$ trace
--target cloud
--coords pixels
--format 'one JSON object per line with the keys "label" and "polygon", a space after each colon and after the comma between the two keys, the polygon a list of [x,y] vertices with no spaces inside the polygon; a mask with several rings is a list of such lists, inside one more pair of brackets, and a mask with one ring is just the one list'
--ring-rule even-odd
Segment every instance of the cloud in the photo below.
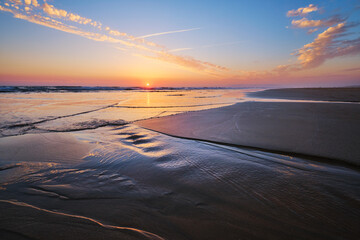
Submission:
{"label": "cloud", "polygon": [[[70,13],[64,9],[59,9],[45,1],[41,6],[38,2],[33,0],[32,1],[26,0],[25,6],[22,6],[22,2],[19,0],[10,0],[15,3],[5,7],[0,4],[0,11],[10,12],[17,18],[25,20],[30,22],[76,35],[96,41],[116,44],[114,47],[120,50],[130,50],[134,53],[141,52],[137,55],[142,55],[146,57],[163,61],[181,66],[191,70],[200,71],[213,75],[217,75],[219,76],[229,69],[224,67],[187,56],[180,56],[172,54],[164,47],[155,43],[145,40],[144,38],[149,36],[144,36],[141,38],[137,38],[129,34],[114,30],[109,27],[102,27],[101,23],[88,18],[83,17],[74,13]],[[152,36],[195,30],[199,28],[193,28],[168,32],[152,34]],[[81,25],[91,25],[96,29],[90,30],[83,30]],[[32,4],[33,8],[29,8],[30,4]],[[125,46],[125,48],[120,46]]]}
{"label": "cloud", "polygon": [[114,47],[117,49],[123,51],[128,51],[129,49],[118,47]]}
{"label": "cloud", "polygon": [[169,52],[177,52],[182,51],[191,50],[194,48],[179,48],[175,49],[169,50]]}
{"label": "cloud", "polygon": [[[57,8],[52,5],[48,4],[45,2],[42,6],[43,11],[51,17],[62,18],[66,20],[85,25],[90,25],[99,29],[102,30],[102,23],[93,20],[73,13],[68,13],[67,11],[60,9]],[[163,47],[161,46],[149,41],[145,41],[144,39],[138,39],[135,37],[125,33],[115,30],[114,30],[109,27],[105,27],[105,29],[110,35],[117,36],[125,37],[127,40],[131,41],[135,41],[138,43],[143,44],[154,47],[161,47],[159,48]]]}
{"label": "cloud", "polygon": [[308,13],[318,11],[319,9],[314,4],[310,4],[310,5],[306,7],[302,7],[295,10],[291,10],[287,12],[287,16],[289,17],[300,16],[306,16]]}
{"label": "cloud", "polygon": [[61,9],[57,9],[52,5],[45,3],[43,5],[43,9],[47,14],[52,15],[58,17],[66,17],[67,15],[67,11]]}
{"label": "cloud", "polygon": [[180,48],[169,50],[169,52],[176,52],[190,50],[200,48],[208,48],[222,46],[232,45],[237,44],[245,41],[234,41],[232,42],[228,42],[213,44],[209,45],[205,45],[194,48]]}
{"label": "cloud", "polygon": [[33,0],[31,1],[33,6],[38,7],[39,5],[37,0]]}
{"label": "cloud", "polygon": [[40,6],[39,5],[37,0],[24,0],[24,3],[27,5],[32,5],[36,7]]}
{"label": "cloud", "polygon": [[22,1],[20,0],[8,0],[11,2],[18,5],[22,5]]}
{"label": "cloud", "polygon": [[307,33],[310,34],[315,32],[318,31],[318,28],[313,28],[315,29],[309,29]]}
{"label": "cloud", "polygon": [[292,26],[296,28],[303,28],[322,27],[329,27],[333,25],[337,24],[344,21],[344,19],[342,19],[336,16],[326,20],[308,20],[307,18],[303,18],[298,20],[292,20]]}
{"label": "cloud", "polygon": [[[307,44],[293,53],[297,58],[298,62],[293,64],[281,65],[274,69],[275,72],[284,73],[317,67],[323,64],[326,60],[342,56],[360,54],[360,37],[353,37],[354,34],[348,30],[357,25],[353,23],[347,23],[345,18],[336,15],[328,19],[318,20],[310,20],[305,17],[297,20],[292,20],[292,26],[295,28],[313,28],[308,30],[308,34],[313,33],[322,27],[328,27],[323,32],[317,35],[313,42]],[[287,16],[303,16],[310,12],[318,11],[318,9],[315,5],[311,4],[308,7],[295,10],[288,11]],[[344,39],[346,36],[348,39]]]}
{"label": "cloud", "polygon": [[8,12],[12,12],[11,9],[10,9],[6,7],[4,7],[0,5],[0,11]]}
{"label": "cloud", "polygon": [[139,56],[150,59],[154,59],[173,64],[198,72],[206,73],[207,74],[220,77],[220,76],[224,76],[223,73],[229,71],[229,69],[225,67],[207,62],[195,59],[195,58],[188,56],[175,55],[167,51],[162,50],[160,51],[152,51],[155,55],[136,54],[134,55]]}
{"label": "cloud", "polygon": [[319,66],[327,60],[336,57],[353,54],[356,54],[360,52],[360,38],[352,40],[339,40],[338,38],[345,36],[345,33],[349,27],[346,24],[346,22],[343,22],[336,25],[337,26],[330,27],[323,32],[318,35],[316,39],[312,42],[303,46],[303,47],[297,50],[295,54],[303,67],[304,68],[311,68]]}
{"label": "cloud", "polygon": [[343,22],[339,23],[335,26],[330,27],[321,33],[317,35],[313,42],[305,45],[301,48],[297,50],[293,55],[297,56],[298,62],[293,64],[283,65],[276,67],[273,71],[281,73],[285,73],[302,70],[306,69],[315,68],[321,65],[326,61],[333,58],[338,57],[349,55],[355,55],[360,53],[360,37],[354,38],[350,40],[344,40],[343,37],[351,35],[348,30],[356,25]]}
{"label": "cloud", "polygon": [[[50,18],[35,14],[30,16],[19,13],[17,13],[11,12],[13,13],[15,18],[21,19],[34,23],[51,28],[59,30],[65,32],[81,36],[92,40],[99,41],[105,41],[115,43],[121,43],[125,44],[126,43],[121,40],[112,38],[102,34],[84,31],[73,26],[70,26],[65,24],[61,22]],[[0,10],[2,10],[1,7]]]}
{"label": "cloud", "polygon": [[170,34],[184,32],[192,31],[201,29],[199,28],[190,28],[192,29],[187,29],[172,31],[163,32],[150,34],[138,37],[137,38],[137,39],[142,38],[142,39],[155,36]]}
{"label": "cloud", "polygon": [[67,20],[82,24],[87,25],[85,24],[89,24],[95,27],[99,24],[98,23],[88,18],[82,17],[76,14],[70,13],[69,13],[65,10],[56,8],[52,5],[49,4],[45,2],[42,6],[43,11],[49,15],[53,17],[61,18],[65,18]]}
{"label": "cloud", "polygon": [[350,68],[344,69],[341,71],[348,72],[360,71],[360,67],[355,67],[357,68]]}

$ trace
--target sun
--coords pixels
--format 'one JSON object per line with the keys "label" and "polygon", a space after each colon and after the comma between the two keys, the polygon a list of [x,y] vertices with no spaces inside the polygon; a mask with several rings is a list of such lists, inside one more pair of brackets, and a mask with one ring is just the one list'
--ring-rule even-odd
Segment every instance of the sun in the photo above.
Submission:
{"label": "sun", "polygon": [[146,86],[149,87],[151,85],[148,83],[146,83]]}

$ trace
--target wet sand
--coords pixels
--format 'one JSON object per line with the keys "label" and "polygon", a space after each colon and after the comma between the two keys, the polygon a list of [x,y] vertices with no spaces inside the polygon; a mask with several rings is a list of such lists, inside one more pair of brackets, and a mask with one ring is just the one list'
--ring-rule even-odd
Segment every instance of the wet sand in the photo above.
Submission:
{"label": "wet sand", "polygon": [[320,103],[290,103],[278,102],[274,103],[246,102],[231,106],[203,111],[191,112],[136,122],[139,126],[175,136],[212,141],[223,143],[239,145],[286,152],[303,154],[334,159],[360,165],[360,105],[350,104]]}
{"label": "wet sand", "polygon": [[57,164],[26,162],[15,162],[0,171],[1,180],[0,203],[0,236],[7,239],[61,239],[236,239],[358,239],[359,209],[360,176],[358,170],[303,158],[248,149],[232,147],[190,140],[175,138],[141,128],[132,124],[119,127],[110,127],[79,132],[75,134],[78,139],[86,139],[97,146],[81,162]]}
{"label": "wet sand", "polygon": [[9,161],[12,162],[21,162],[24,161],[33,162],[68,163],[78,163],[93,147],[92,145],[76,139],[73,135],[65,133],[43,133],[41,134],[29,134],[22,136],[11,136],[13,137],[0,138],[0,161],[5,162]]}
{"label": "wet sand", "polygon": [[360,102],[360,87],[351,87],[347,88],[299,88],[277,89],[270,89],[262,91],[254,92],[246,94],[251,97],[268,98],[286,99],[299,100],[307,100],[330,101],[355,102]]}

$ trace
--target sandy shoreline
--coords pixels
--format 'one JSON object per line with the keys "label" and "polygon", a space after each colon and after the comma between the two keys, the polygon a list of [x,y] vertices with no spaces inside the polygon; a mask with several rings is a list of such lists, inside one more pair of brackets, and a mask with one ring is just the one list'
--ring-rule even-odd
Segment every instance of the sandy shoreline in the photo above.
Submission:
{"label": "sandy shoreline", "polygon": [[253,147],[315,156],[335,159],[358,165],[360,157],[360,123],[360,106],[352,104],[320,103],[279,103],[245,102],[226,107],[195,112],[186,113],[136,122],[139,126],[175,136]]}
{"label": "sandy shoreline", "polygon": [[282,99],[301,100],[307,100],[330,101],[353,102],[360,102],[360,88],[358,87],[346,88],[296,88],[270,89],[262,91],[254,92],[246,94],[251,97],[268,98]]}

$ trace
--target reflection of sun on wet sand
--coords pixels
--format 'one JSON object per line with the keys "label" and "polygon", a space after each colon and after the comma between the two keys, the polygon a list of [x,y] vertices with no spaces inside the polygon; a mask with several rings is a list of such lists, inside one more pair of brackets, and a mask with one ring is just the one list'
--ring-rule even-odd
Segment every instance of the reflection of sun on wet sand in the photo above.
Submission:
{"label": "reflection of sun on wet sand", "polygon": [[[186,113],[141,121],[136,123],[143,127],[175,136],[212,141],[223,143],[240,145],[287,152],[304,154],[341,160],[359,165],[360,153],[360,104],[333,103],[275,102],[246,102],[220,108]],[[330,98],[345,101],[349,100],[354,101],[356,96],[360,96],[360,89],[290,89],[268,90],[264,92],[252,93],[252,96],[276,96],[282,97],[293,96],[298,99],[308,99],[325,100]],[[349,91],[353,94],[346,98]],[[309,92],[314,94],[310,97]],[[300,94],[304,92],[304,97]]]}

